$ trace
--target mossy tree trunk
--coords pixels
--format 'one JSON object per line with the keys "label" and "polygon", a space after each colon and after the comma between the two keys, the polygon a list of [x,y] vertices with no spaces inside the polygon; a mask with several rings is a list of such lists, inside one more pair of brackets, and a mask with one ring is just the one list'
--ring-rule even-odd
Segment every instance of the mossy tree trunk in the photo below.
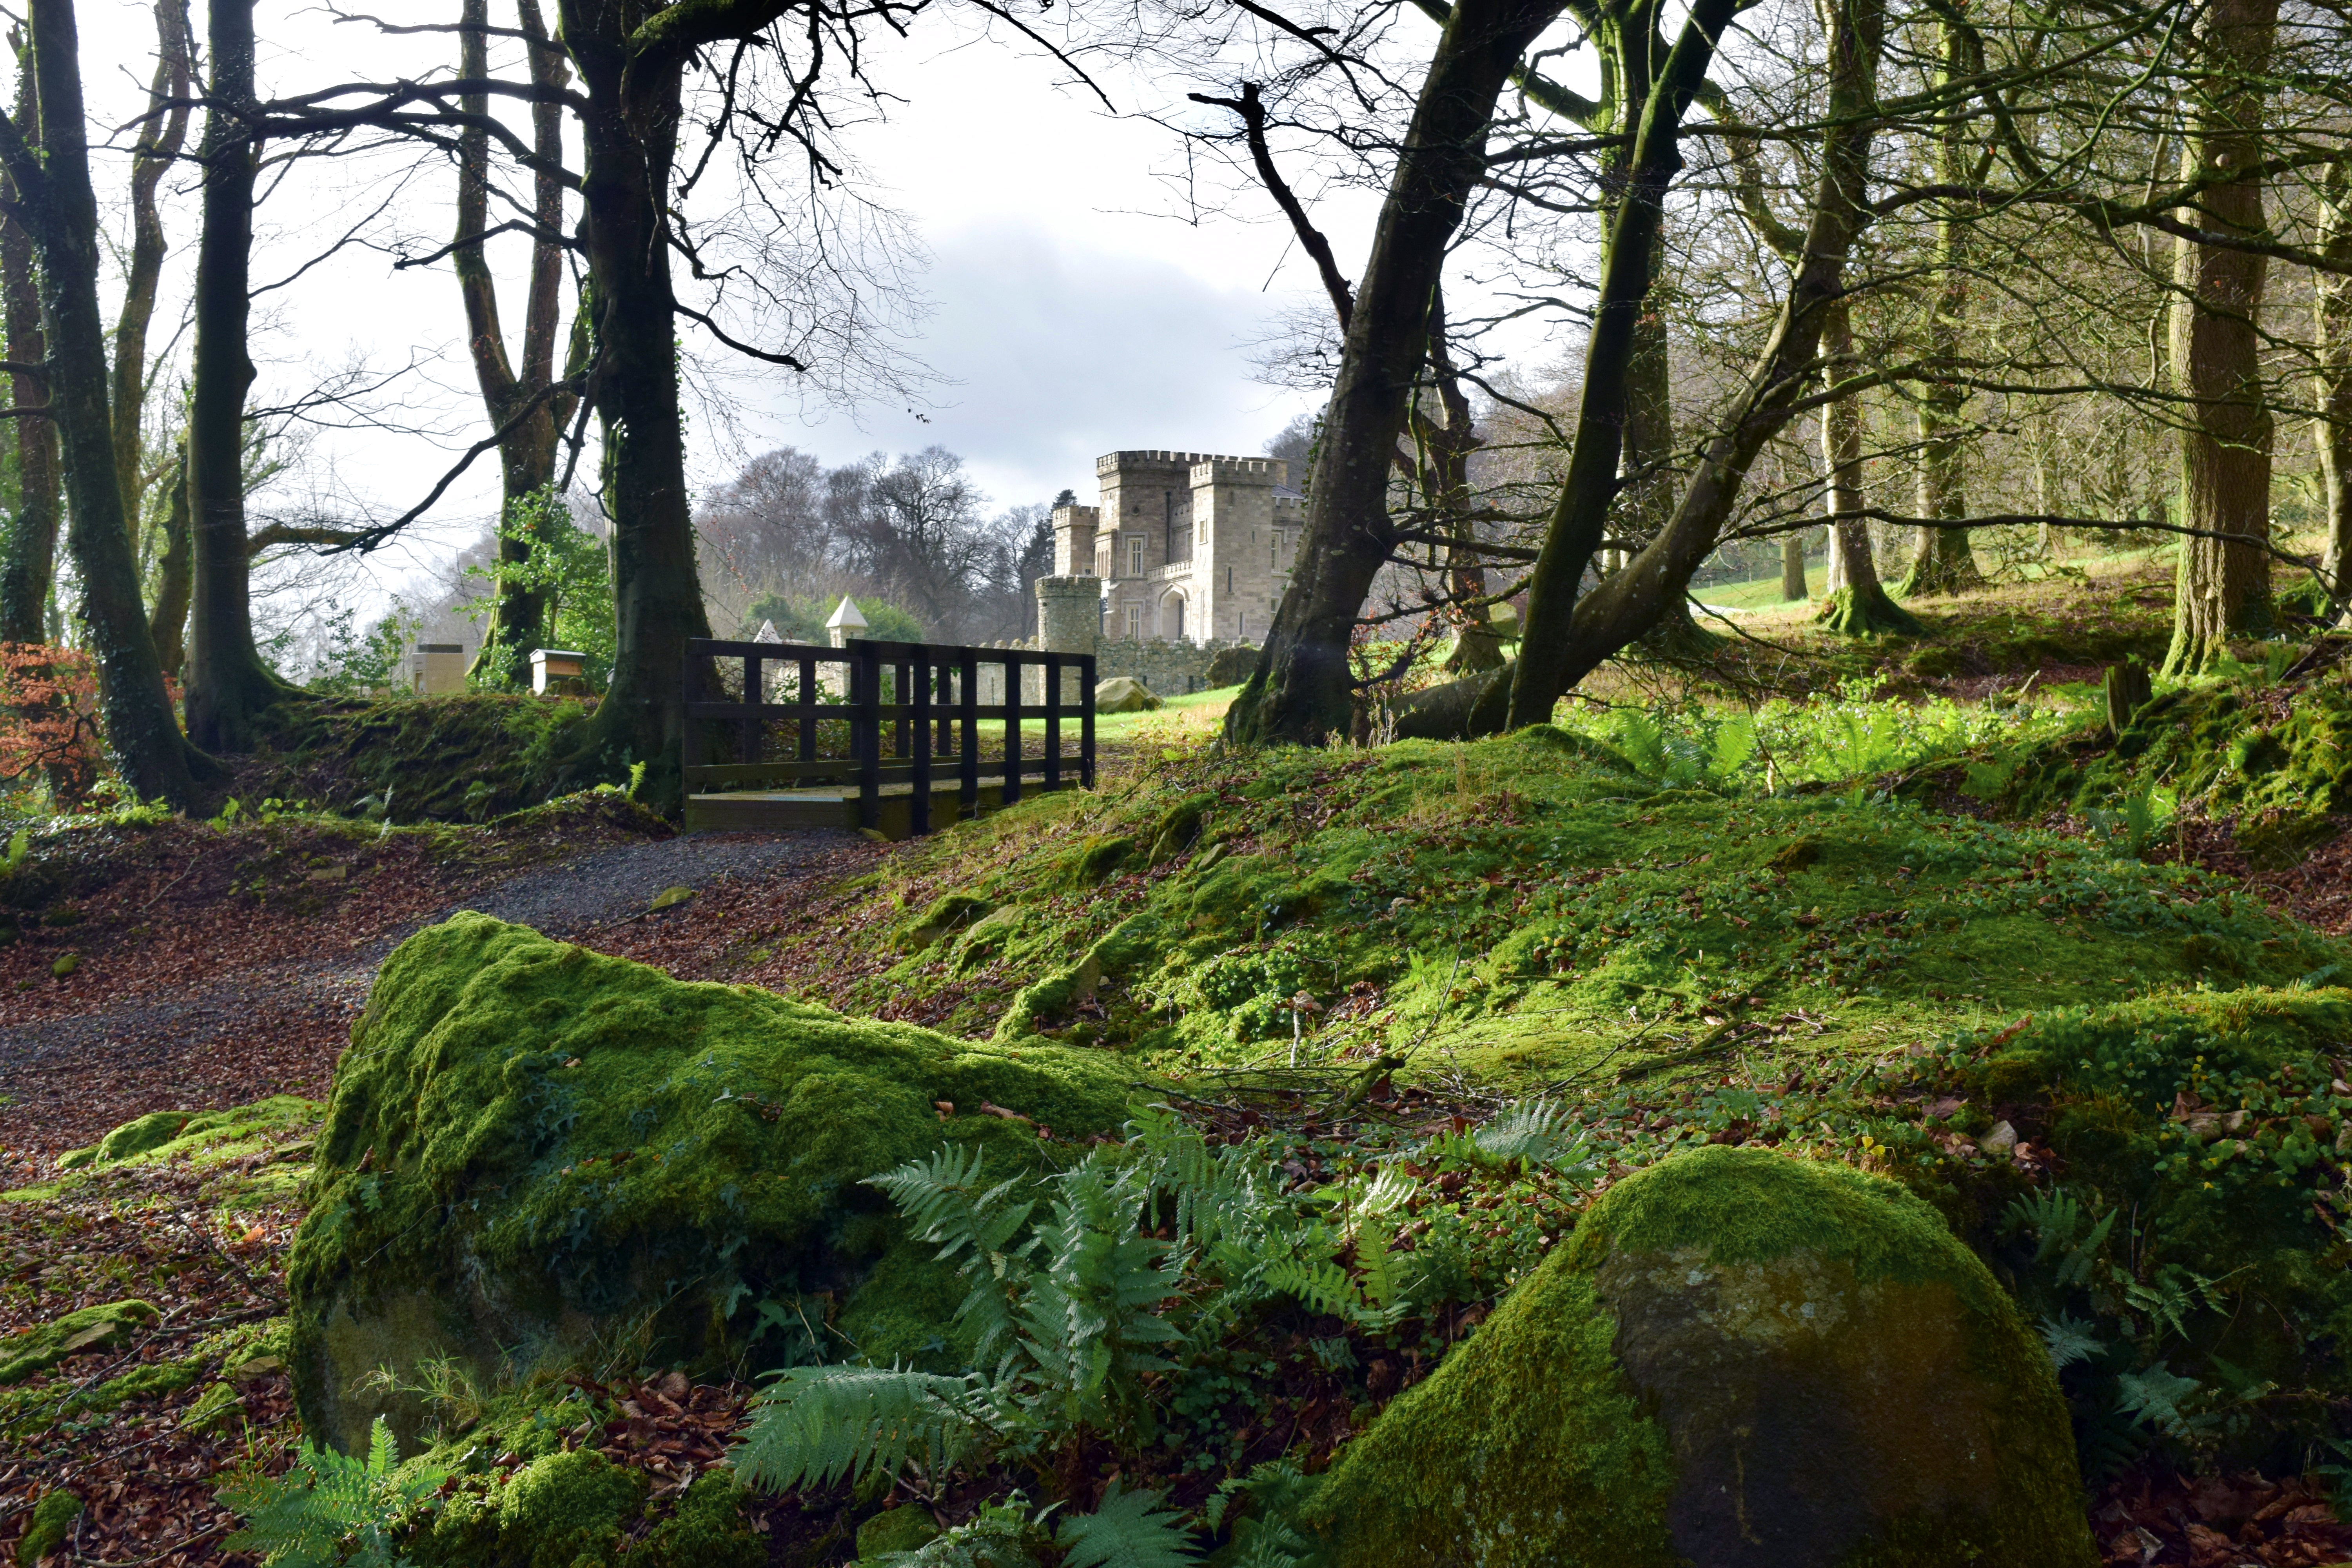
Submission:
{"label": "mossy tree trunk", "polygon": [[192,596],[193,547],[187,491],[184,437],[176,460],[163,480],[168,488],[161,522],[163,548],[158,563],[156,590],[149,624],[161,666],[167,676],[178,676],[185,658],[185,637]]}
{"label": "mossy tree trunk", "polygon": [[250,597],[250,553],[245,510],[246,398],[256,374],[248,355],[249,277],[256,171],[260,150],[246,122],[256,108],[254,0],[213,0],[208,11],[209,102],[199,153],[203,213],[194,290],[194,331],[185,479],[193,539],[193,585],[185,702],[189,738],[209,750],[251,752],[266,731],[268,711],[294,693],[261,658],[253,637]]}
{"label": "mossy tree trunk", "polygon": [[[18,467],[18,507],[8,526],[5,563],[0,561],[0,642],[47,643],[47,623],[61,514],[58,427],[50,419],[20,417],[12,421]],[[9,361],[37,365],[48,357],[32,237],[17,221],[0,211],[0,312],[4,312]],[[40,141],[38,107],[28,50],[20,49],[18,89],[14,119],[27,144],[37,148]],[[12,407],[37,407],[50,399],[47,378],[17,372],[9,377]],[[4,189],[11,205],[18,199],[12,179]]]}
{"label": "mossy tree trunk", "polygon": [[[1629,372],[1625,449],[1621,461],[1625,488],[1611,526],[1644,546],[1660,537],[1672,520],[1675,502],[1672,382],[1669,333],[1664,313],[1653,305],[1638,313]],[[1721,639],[1700,626],[1693,616],[1687,592],[1668,598],[1655,624],[1639,639],[1642,649],[1654,658],[1696,660],[1711,655]],[[1665,263],[1664,224],[1654,237],[1653,277],[1662,275]],[[1623,552],[1613,565],[1621,570],[1631,562],[1633,552]]]}
{"label": "mossy tree trunk", "polygon": [[659,810],[678,803],[685,644],[710,635],[697,572],[685,464],[667,207],[681,110],[682,73],[693,51],[726,37],[754,36],[783,9],[782,4],[723,0],[661,8],[559,0],[562,35],[587,98],[583,113],[583,236],[590,280],[593,363],[586,393],[601,424],[604,492],[614,518],[611,547],[617,628],[615,668],[608,690],[571,763],[577,772],[609,773],[643,763],[645,797]]}
{"label": "mossy tree trunk", "polygon": [[1390,479],[1418,374],[1425,360],[1428,311],[1467,199],[1486,173],[1486,146],[1497,101],[1529,44],[1561,13],[1563,0],[1465,0],[1453,6],[1441,33],[1377,221],[1372,247],[1344,336],[1340,364],[1326,414],[1297,563],[1252,678],[1229,710],[1225,734],[1237,742],[1318,743],[1349,731],[1355,705],[1348,650],[1373,577],[1394,552],[1397,531],[1388,507]]}
{"label": "mossy tree trunk", "polygon": [[172,710],[142,598],[114,458],[106,333],[99,290],[100,225],[89,168],[76,19],[71,0],[30,0],[28,18],[42,145],[35,149],[11,119],[0,118],[0,156],[15,184],[18,209],[37,257],[43,310],[48,327],[47,363],[70,513],[67,537],[80,586],[82,624],[100,668],[101,716],[106,736],[126,784],[142,795],[184,806],[195,804],[198,776],[217,773],[217,764],[187,743]]}
{"label": "mossy tree trunk", "polygon": [[[1964,479],[1966,387],[1950,380],[1930,379],[1915,406],[1918,447],[1916,510],[1923,519],[1962,519],[1968,515]],[[1935,297],[1927,331],[1926,353],[1931,363],[1954,364],[1959,358],[1969,301],[1969,243],[1972,231],[1955,201],[1941,204],[1935,232]],[[1896,592],[1900,595],[1954,593],[1983,584],[1966,529],[1921,526],[1914,559]],[[1959,189],[1975,183],[1964,121],[1953,117],[1938,132],[1936,177],[1944,185]],[[1946,22],[1941,30],[1938,79],[1943,87],[1974,73],[1982,67],[1972,30]]]}
{"label": "mossy tree trunk", "polygon": [[[529,653],[550,634],[548,593],[529,576],[533,528],[556,474],[560,439],[577,398],[552,390],[563,279],[562,105],[553,95],[569,83],[562,48],[548,37],[538,0],[518,0],[532,81],[551,95],[532,105],[534,170],[533,239],[520,366],[509,355],[495,279],[488,268],[481,237],[488,228],[489,139],[487,129],[471,125],[459,134],[457,226],[452,254],[467,324],[469,346],[485,409],[495,430],[514,426],[499,444],[502,501],[497,580],[484,639],[471,674],[476,684],[517,690],[529,682]],[[459,76],[468,81],[488,79],[488,0],[464,0]],[[465,114],[488,117],[489,100],[486,92],[461,99]]]}
{"label": "mossy tree trunk", "polygon": [[[1828,630],[1845,636],[1916,635],[1920,624],[1887,597],[1878,574],[1867,522],[1860,514],[1866,504],[1864,493],[1863,412],[1858,396],[1848,394],[1824,405],[1822,420],[1822,458],[1829,477],[1825,499],[1830,515],[1830,552],[1823,605],[1818,617]],[[1822,349],[1831,382],[1853,372],[1857,364],[1848,307],[1842,299],[1826,307]]]}
{"label": "mossy tree trunk", "polygon": [[[2319,460],[2326,537],[2320,573],[2336,616],[2352,607],[2352,274],[2314,273],[2315,352],[2317,359],[2315,404],[2320,416],[2312,425]],[[2320,249],[2328,259],[2352,270],[2352,160],[2340,160],[2329,168],[2324,187]]]}
{"label": "mossy tree trunk", "polygon": [[[2261,317],[2268,259],[2259,252],[2181,237],[2176,240],[2170,355],[2175,388],[2181,397],[2181,524],[2216,537],[2182,536],[2177,581],[2175,629],[2164,669],[2172,675],[2201,669],[2233,638],[2262,635],[2273,626],[2268,546],[2273,423],[2263,384]],[[2214,0],[2197,26],[2181,167],[2185,180],[2210,180],[2196,209],[2182,208],[2182,221],[2231,237],[2266,238],[2263,177],[2264,85],[2277,25],[2278,0]],[[2235,177],[2215,178],[2215,171],[2245,171]]]}
{"label": "mossy tree trunk", "polygon": [[1476,432],[1470,405],[1450,351],[1442,288],[1433,289],[1428,330],[1428,365],[1443,423],[1429,419],[1420,401],[1415,403],[1412,418],[1416,447],[1415,479],[1433,531],[1455,542],[1445,547],[1446,589],[1465,618],[1457,640],[1443,667],[1450,673],[1463,675],[1496,670],[1504,665],[1500,641],[1492,626],[1483,560],[1474,548],[1476,529],[1467,515],[1472,504],[1468,468],[1471,454],[1483,444]]}

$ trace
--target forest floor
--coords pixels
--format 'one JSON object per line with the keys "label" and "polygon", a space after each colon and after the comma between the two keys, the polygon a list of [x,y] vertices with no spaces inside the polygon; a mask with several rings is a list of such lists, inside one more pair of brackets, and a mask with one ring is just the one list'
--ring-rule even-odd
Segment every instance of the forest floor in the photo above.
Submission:
{"label": "forest floor", "polygon": [[[1023,978],[997,973],[908,984],[890,974],[908,961],[896,935],[910,901],[1008,871],[1029,849],[991,834],[941,862],[940,845],[879,846],[848,834],[676,836],[613,796],[593,795],[475,826],[393,827],[304,816],[85,828],[38,913],[0,956],[0,1185],[19,1189],[0,1209],[0,1346],[67,1311],[136,1297],[158,1308],[156,1321],[63,1359],[50,1374],[0,1392],[0,1552],[13,1555],[40,1496],[67,1488],[86,1503],[66,1543],[76,1563],[242,1563],[219,1544],[234,1522],[212,1495],[224,1477],[282,1469],[299,1430],[270,1325],[283,1310],[282,1276],[317,1108],[281,1101],[240,1129],[222,1161],[131,1165],[58,1183],[58,1156],[146,1111],[224,1110],[285,1095],[321,1100],[379,965],[404,936],[461,908],[481,910],[688,978],[748,983],[934,1026],[971,1029],[976,991],[992,993],[991,1019]],[[1944,635],[1920,642],[1857,646],[1819,640],[1797,611],[1747,617],[1724,662],[1733,689],[1811,692],[1858,680],[1898,696],[1980,700],[1989,693],[2089,680],[2098,665],[2154,646],[2168,633],[2168,586],[2156,567],[2125,562],[2115,570],[1911,606]],[[2112,1563],[2297,1565],[2342,1561],[2352,1538],[2301,1479],[2137,1468],[2114,1478],[2092,1501],[2094,1525]],[[2352,933],[2352,835],[2322,843],[2279,869],[2251,865],[2231,817],[2185,814],[2144,858],[2192,864],[2328,937]],[[1107,729],[1100,814],[1114,817],[1193,778],[1228,692],[1200,694]],[[678,1416],[617,1440],[649,1474],[721,1435],[740,1414],[745,1389],[667,1389]],[[1406,824],[1439,839],[1513,825],[1509,780],[1464,773],[1463,800]],[[1754,1049],[1769,1053],[1781,1035],[1816,1049],[1833,1009],[1776,1006]],[[1633,668],[1607,683],[1619,702],[1689,691],[1672,669]],[[1146,896],[1171,872],[1132,868],[1083,902]],[[1512,891],[1487,870],[1463,878],[1479,901]],[[1948,791],[1935,804],[1949,815],[1986,815],[1978,802]],[[1331,1012],[1370,1017],[1377,999],[1358,994]],[[1068,829],[1055,807],[1029,814],[1034,828]],[[654,895],[682,885],[693,897],[655,912]],[[1656,820],[1627,816],[1625,854]],[[2056,810],[2043,825],[2079,833],[2081,819]]]}

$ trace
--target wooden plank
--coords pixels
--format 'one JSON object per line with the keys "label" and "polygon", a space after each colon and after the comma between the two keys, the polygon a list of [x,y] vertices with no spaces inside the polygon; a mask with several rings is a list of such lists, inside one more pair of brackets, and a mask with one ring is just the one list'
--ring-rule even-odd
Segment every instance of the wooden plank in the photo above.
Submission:
{"label": "wooden plank", "polygon": [[960,707],[961,749],[961,777],[960,802],[967,815],[977,811],[980,797],[979,784],[980,742],[979,738],[978,673],[979,662],[973,648],[961,649],[961,678],[962,684]]}
{"label": "wooden plank", "polygon": [[1080,722],[1081,726],[1080,784],[1091,791],[1096,785],[1096,708],[1094,695],[1096,685],[1096,656],[1085,654],[1079,660],[1081,696]]}
{"label": "wooden plank", "polygon": [[790,798],[746,793],[728,795],[689,795],[685,801],[684,826],[687,831],[787,831],[824,828],[848,829],[856,826],[856,803],[847,798],[799,797]]}
{"label": "wooden plank", "polygon": [[803,760],[814,760],[816,755],[816,708],[820,706],[816,659],[803,653],[798,658],[798,755]]}
{"label": "wooden plank", "polygon": [[1019,669],[1009,665],[1006,673],[1006,700],[1003,706],[1005,757],[1004,769],[1005,783],[1003,799],[1007,805],[1018,802],[1021,793],[1021,764],[1023,743],[1020,727],[1021,721],[1022,697]]}
{"label": "wooden plank", "polygon": [[1062,670],[1060,657],[1048,652],[1044,666],[1045,707],[1045,787],[1049,790],[1058,788],[1060,784],[1060,721],[1065,695],[1062,686]]}
{"label": "wooden plank", "polygon": [[854,663],[856,658],[854,652],[827,646],[717,639],[688,639],[688,658],[741,658],[750,656],[766,658],[813,658],[820,660],[847,664]]}
{"label": "wooden plank", "polygon": [[931,750],[934,738],[930,703],[930,668],[919,657],[908,667],[901,667],[903,672],[910,669],[915,710],[912,721],[914,749],[911,763],[911,831],[917,835],[928,835],[931,830]]}
{"label": "wooden plank", "polygon": [[853,706],[856,715],[853,731],[859,760],[858,826],[878,830],[880,743],[880,720],[877,714],[881,668],[870,647],[860,647],[856,662],[851,666]]}
{"label": "wooden plank", "polygon": [[769,779],[847,778],[855,773],[856,763],[852,758],[839,758],[811,761],[774,761],[753,763],[706,764],[681,769],[685,784],[749,784]]}

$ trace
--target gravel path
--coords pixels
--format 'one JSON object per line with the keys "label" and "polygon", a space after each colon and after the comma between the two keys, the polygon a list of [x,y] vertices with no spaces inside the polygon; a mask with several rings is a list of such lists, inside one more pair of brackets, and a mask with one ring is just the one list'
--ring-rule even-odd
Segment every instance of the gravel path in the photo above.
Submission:
{"label": "gravel path", "polygon": [[572,860],[522,870],[363,944],[307,960],[231,967],[178,994],[120,998],[86,1014],[0,1027],[0,1148],[56,1152],[86,1144],[110,1127],[151,1110],[205,1108],[240,1103],[277,1091],[320,1095],[384,959],[407,935],[461,910],[474,910],[567,939],[642,913],[657,892],[674,885],[699,889],[721,878],[773,882],[814,870],[856,836],[835,830],[782,834],[725,833],[625,843],[584,852]]}
{"label": "gravel path", "polygon": [[[415,923],[434,923],[460,910],[472,910],[563,938],[645,911],[654,895],[673,885],[698,888],[719,877],[771,878],[814,864],[856,836],[842,830],[816,830],[784,834],[730,833],[683,835],[670,839],[618,845],[563,864],[529,869]],[[369,973],[410,930],[411,926],[370,950]]]}

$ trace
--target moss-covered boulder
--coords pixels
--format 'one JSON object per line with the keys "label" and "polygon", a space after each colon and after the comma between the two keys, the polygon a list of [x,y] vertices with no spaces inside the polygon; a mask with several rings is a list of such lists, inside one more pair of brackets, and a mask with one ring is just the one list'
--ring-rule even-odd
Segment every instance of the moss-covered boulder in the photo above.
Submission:
{"label": "moss-covered boulder", "polygon": [[306,1429],[355,1449],[379,1411],[410,1436],[420,1420],[412,1400],[354,1385],[382,1366],[409,1383],[422,1362],[448,1357],[487,1385],[535,1370],[593,1360],[757,1366],[814,1352],[923,1359],[948,1349],[959,1290],[862,1180],[948,1142],[982,1145],[1002,1169],[1034,1160],[1044,1138],[1115,1129],[1124,1115],[1126,1073],[1112,1060],[1045,1045],[979,1046],[910,1026],[858,1021],[749,987],[686,983],[478,915],[462,915],[408,940],[387,963],[341,1066],[316,1155],[311,1207],[289,1257],[293,1373]]}
{"label": "moss-covered boulder", "polygon": [[1859,1564],[2045,1568],[2096,1562],[2081,1513],[2073,1440],[2048,1354],[1984,1268],[1925,1204],[1882,1179],[1758,1150],[1717,1147],[1685,1154],[1624,1180],[1594,1206],[1573,1239],[1516,1290],[1484,1329],[1345,1452],[1307,1515],[1334,1568],[1426,1564],[1799,1568]]}

